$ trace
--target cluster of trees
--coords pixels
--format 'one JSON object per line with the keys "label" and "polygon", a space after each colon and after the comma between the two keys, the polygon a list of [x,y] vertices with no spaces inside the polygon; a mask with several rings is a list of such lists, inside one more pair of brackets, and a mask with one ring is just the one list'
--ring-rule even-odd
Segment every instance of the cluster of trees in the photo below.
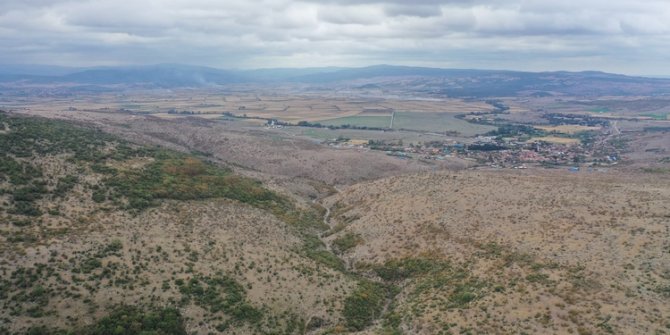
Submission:
{"label": "cluster of trees", "polygon": [[538,129],[534,127],[529,125],[513,124],[506,124],[501,126],[497,129],[486,133],[485,135],[490,136],[506,137],[531,136],[546,136],[547,132]]}
{"label": "cluster of trees", "polygon": [[43,326],[34,326],[27,331],[27,335],[69,335],[73,334],[86,335],[134,335],[138,334],[149,335],[186,335],[184,320],[180,313],[177,309],[172,307],[143,309],[135,306],[121,305],[116,307],[105,317],[104,317],[91,326],[73,331],[60,330],[56,330]]}
{"label": "cluster of trees", "polygon": [[208,310],[212,313],[223,312],[232,317],[228,321],[216,326],[220,331],[224,331],[232,324],[240,324],[247,322],[252,325],[258,326],[263,317],[263,312],[250,305],[246,300],[246,292],[242,285],[230,277],[226,276],[218,272],[215,276],[196,276],[187,281],[180,279],[176,280],[176,284],[182,294],[185,302],[192,300],[198,305]]}
{"label": "cluster of trees", "polygon": [[497,100],[487,100],[486,103],[494,107],[496,109],[491,113],[494,114],[498,114],[503,113],[509,110],[510,108],[501,101]]}
{"label": "cluster of trees", "polygon": [[542,115],[542,117],[548,120],[551,125],[565,125],[563,124],[577,125],[593,127],[598,127],[600,126],[605,127],[609,125],[609,121],[605,119],[601,118],[593,117],[587,115],[579,114],[548,113]]}
{"label": "cluster of trees", "polygon": [[[390,130],[387,128],[377,127],[359,126],[347,124],[341,125],[324,125],[318,122],[314,123],[306,121],[300,121],[295,125],[303,127],[325,128],[332,129],[346,129],[369,130]],[[285,125],[290,125],[289,123]]]}
{"label": "cluster of trees", "polygon": [[194,157],[169,151],[160,151],[153,155],[154,161],[142,169],[132,170],[121,172],[111,171],[110,176],[104,180],[104,188],[94,193],[98,200],[108,199],[115,200],[125,197],[128,201],[128,207],[139,210],[156,205],[160,199],[193,200],[221,197],[232,199],[251,204],[255,204],[282,201],[276,194],[266,189],[258,182],[248,178],[232,174],[229,169],[222,168]]}

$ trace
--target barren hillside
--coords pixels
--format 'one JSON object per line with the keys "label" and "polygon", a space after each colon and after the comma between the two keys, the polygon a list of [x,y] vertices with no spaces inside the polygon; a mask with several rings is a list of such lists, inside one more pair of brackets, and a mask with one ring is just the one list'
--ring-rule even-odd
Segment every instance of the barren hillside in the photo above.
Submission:
{"label": "barren hillside", "polygon": [[[100,132],[57,121],[0,115],[4,130],[1,136],[0,187],[0,334],[48,334],[72,331],[87,334],[105,334],[133,323],[115,325],[135,318],[149,323],[144,329],[177,335],[180,328],[189,333],[294,334],[335,328],[347,322],[342,316],[346,301],[361,279],[344,272],[340,260],[327,251],[315,235],[323,229],[321,208],[292,200],[265,188],[260,182],[235,174],[229,169],[211,164],[198,157],[153,147],[139,146]],[[155,327],[154,318],[163,320]]]}
{"label": "barren hillside", "polygon": [[445,172],[396,177],[355,185],[326,200],[332,208],[331,224],[336,232],[328,238],[334,246],[344,246],[344,257],[353,268],[402,288],[383,327],[421,334],[470,332],[475,333],[665,333],[669,324],[668,291],[670,284],[670,180],[656,176],[627,176],[599,174],[575,175],[564,172],[539,171],[524,173],[480,172],[468,171],[460,173]]}
{"label": "barren hillside", "polygon": [[[199,118],[169,120],[143,115],[134,115],[118,112],[107,113],[91,112],[55,112],[36,114],[50,117],[94,124],[105,131],[139,143],[158,145],[180,151],[204,153],[221,163],[240,168],[241,173],[257,173],[257,176],[291,178],[293,182],[303,183],[307,180],[331,184],[350,184],[355,182],[411,172],[431,170],[437,167],[414,161],[405,161],[390,157],[382,153],[356,150],[338,150],[324,146],[311,140],[289,134],[281,135],[265,132],[259,126],[250,127],[239,122],[214,122]],[[462,168],[468,166],[465,161],[456,159],[448,162],[441,162],[440,166]]]}

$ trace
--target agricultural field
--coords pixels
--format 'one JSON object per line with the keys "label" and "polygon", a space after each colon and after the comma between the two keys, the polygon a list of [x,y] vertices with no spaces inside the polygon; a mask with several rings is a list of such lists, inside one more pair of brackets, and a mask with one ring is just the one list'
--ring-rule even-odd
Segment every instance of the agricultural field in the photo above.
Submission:
{"label": "agricultural field", "polygon": [[545,136],[543,137],[534,137],[529,140],[532,141],[541,141],[550,143],[563,144],[577,144],[580,142],[579,139],[575,138],[569,138],[553,136]]}
{"label": "agricultural field", "polygon": [[479,101],[466,101],[458,99],[428,100],[404,100],[371,98],[363,99],[332,96],[296,95],[274,95],[230,93],[202,90],[197,91],[185,90],[176,90],[168,92],[140,92],[126,95],[110,94],[82,95],[72,99],[56,98],[16,99],[4,98],[0,105],[6,110],[28,110],[45,113],[61,111],[89,110],[105,111],[109,112],[123,110],[128,112],[147,113],[164,118],[172,118],[194,116],[209,118],[231,113],[235,115],[268,119],[273,118],[288,122],[308,121],[313,122],[356,116],[374,116],[380,111],[389,116],[392,110],[407,110],[431,113],[462,113],[491,110],[491,106]]}
{"label": "agricultural field", "polygon": [[536,126],[534,127],[548,132],[555,132],[565,134],[574,134],[585,131],[598,131],[602,129],[599,127],[593,127],[577,125],[560,125],[558,126]]}
{"label": "agricultural field", "polygon": [[327,126],[331,125],[336,126],[347,126],[362,127],[385,128],[389,128],[391,120],[391,116],[363,116],[355,115],[357,116],[352,116],[340,118],[321,121],[319,123]]}
{"label": "agricultural field", "polygon": [[650,119],[657,120],[670,120],[670,113],[666,113],[648,113],[642,114],[642,116],[652,118]]}
{"label": "agricultural field", "polygon": [[518,105],[531,110],[542,110],[550,112],[556,112],[576,114],[585,114],[600,117],[619,118],[646,119],[665,120],[670,112],[670,100],[662,97],[654,97],[635,96],[631,97],[626,97],[598,98],[587,100],[577,100],[550,98],[532,99]]}
{"label": "agricultural field", "polygon": [[269,130],[270,132],[282,134],[290,134],[293,136],[297,136],[309,138],[321,141],[324,140],[331,140],[339,138],[362,139],[388,141],[393,142],[401,141],[408,144],[412,143],[416,144],[424,142],[437,141],[442,141],[446,139],[444,135],[432,133],[424,133],[412,131],[402,131],[398,130],[390,132],[385,132],[374,130],[350,129],[333,129],[323,128],[301,127],[290,127],[279,130]]}
{"label": "agricultural field", "polygon": [[419,131],[445,133],[445,132],[456,133],[462,136],[473,136],[479,134],[483,134],[496,128],[494,127],[474,124],[457,118],[453,114],[447,113],[406,112],[396,112],[393,127],[395,129],[405,129]]}

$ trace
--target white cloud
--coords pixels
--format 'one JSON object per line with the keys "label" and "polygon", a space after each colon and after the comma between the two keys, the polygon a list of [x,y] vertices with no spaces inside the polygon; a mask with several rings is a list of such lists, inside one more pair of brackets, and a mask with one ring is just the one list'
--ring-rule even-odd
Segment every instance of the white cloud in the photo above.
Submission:
{"label": "white cloud", "polygon": [[574,0],[554,1],[532,0],[418,0],[409,5],[405,0],[258,0],[236,1],[198,0],[92,0],[88,1],[58,0],[4,0],[0,5],[0,63],[56,63],[62,65],[83,65],[175,62],[231,68],[242,67],[361,65],[389,63],[458,67],[508,68],[532,70],[555,69],[596,69],[629,73],[669,73],[670,2],[662,0]]}

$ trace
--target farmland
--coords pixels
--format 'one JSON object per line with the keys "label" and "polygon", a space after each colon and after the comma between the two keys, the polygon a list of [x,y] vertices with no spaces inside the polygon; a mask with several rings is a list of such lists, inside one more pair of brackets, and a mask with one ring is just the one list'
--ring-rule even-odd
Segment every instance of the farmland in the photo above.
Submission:
{"label": "farmland", "polygon": [[536,137],[531,139],[531,141],[542,141],[551,143],[564,144],[575,144],[579,143],[579,139],[573,138],[568,138],[553,136],[546,136],[544,137]]}
{"label": "farmland", "polygon": [[491,106],[479,101],[466,101],[459,99],[447,99],[423,101],[411,101],[381,98],[354,98],[337,96],[280,94],[273,95],[234,93],[202,90],[197,91],[185,90],[176,90],[169,92],[139,92],[131,94],[119,95],[112,94],[84,95],[69,99],[62,98],[11,99],[5,98],[0,102],[4,109],[29,110],[36,112],[49,113],[82,110],[110,112],[120,110],[172,118],[194,115],[205,117],[230,113],[235,115],[268,119],[276,119],[289,122],[307,121],[314,122],[354,116],[389,116],[393,110],[450,113],[462,113],[486,110],[490,110]]}
{"label": "farmland", "polygon": [[383,128],[387,128],[390,126],[391,116],[352,116],[321,121],[319,122],[324,125],[343,126],[349,125],[357,127],[366,127]]}
{"label": "farmland", "polygon": [[485,133],[496,128],[493,127],[473,124],[455,117],[455,114],[447,113],[408,112],[397,112],[394,121],[394,129],[404,129],[420,131],[445,133],[444,132],[456,133],[465,136],[472,136]]}
{"label": "farmland", "polygon": [[577,125],[561,125],[559,126],[536,126],[536,128],[550,132],[555,132],[567,134],[573,134],[584,131],[597,131],[601,129],[600,127],[593,127]]}

